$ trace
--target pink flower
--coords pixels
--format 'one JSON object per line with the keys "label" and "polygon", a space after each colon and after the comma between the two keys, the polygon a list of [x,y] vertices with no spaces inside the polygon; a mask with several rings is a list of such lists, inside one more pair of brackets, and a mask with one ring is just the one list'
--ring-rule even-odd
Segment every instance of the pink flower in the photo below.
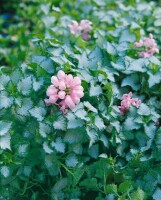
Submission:
{"label": "pink flower", "polygon": [[159,53],[159,48],[158,50],[157,45],[154,39],[153,40],[153,35],[151,34],[149,34],[149,38],[144,38],[138,42],[135,42],[134,45],[139,48],[142,47],[144,48],[144,51],[140,52],[139,55],[141,57],[148,58],[154,54],[155,53]]}
{"label": "pink flower", "polygon": [[74,109],[77,103],[78,104],[80,101],[80,97],[81,99],[84,95],[83,88],[81,85],[81,81],[79,77],[74,77],[70,74],[68,75],[64,73],[64,72],[60,70],[57,75],[58,76],[53,76],[51,77],[51,81],[52,85],[50,85],[47,89],[46,94],[49,98],[50,99],[45,99],[45,102],[47,106],[54,104],[58,106],[61,111],[65,114],[68,112],[68,109]]}
{"label": "pink flower", "polygon": [[69,25],[70,31],[72,34],[77,35],[75,34],[81,35],[84,40],[86,40],[90,39],[91,36],[89,35],[89,31],[93,30],[92,29],[91,24],[92,26],[92,22],[88,20],[82,20],[81,19],[80,24],[76,21],[72,21],[72,23],[73,24]]}
{"label": "pink flower", "polygon": [[70,31],[72,34],[77,35],[75,34],[80,34],[81,32],[80,27],[77,21],[73,20],[71,25],[69,25]]}
{"label": "pink flower", "polygon": [[88,32],[91,30],[92,30],[92,26],[91,28],[92,22],[88,20],[81,20],[80,23],[80,27],[81,31]]}
{"label": "pink flower", "polygon": [[125,115],[127,110],[129,109],[131,104],[136,107],[138,108],[140,106],[141,102],[142,101],[137,98],[132,98],[132,94],[133,95],[131,91],[129,94],[124,94],[122,97],[121,106],[120,104],[119,109],[122,115]]}
{"label": "pink flower", "polygon": [[89,32],[83,32],[82,34],[82,38],[86,41],[90,39],[92,37],[87,33]]}

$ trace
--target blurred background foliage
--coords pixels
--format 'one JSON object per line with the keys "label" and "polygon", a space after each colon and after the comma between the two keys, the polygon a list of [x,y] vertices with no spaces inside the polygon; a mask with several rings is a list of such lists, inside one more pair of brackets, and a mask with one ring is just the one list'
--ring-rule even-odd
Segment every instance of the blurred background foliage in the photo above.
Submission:
{"label": "blurred background foliage", "polygon": [[[30,55],[30,51],[32,44],[31,40],[33,32],[41,32],[43,28],[42,25],[38,25],[41,12],[38,10],[41,3],[46,4],[44,3],[49,3],[53,6],[59,6],[63,5],[70,10],[70,5],[68,5],[68,1],[56,0],[12,0],[8,1],[2,0],[0,2],[0,66],[7,66],[11,68],[18,65],[24,61]],[[125,0],[120,1],[128,5],[134,5],[139,1],[135,0],[131,0],[127,1]],[[115,3],[115,0],[108,0],[109,4],[111,3]],[[156,3],[161,4],[161,0],[155,0]],[[145,2],[153,2],[149,0],[145,0]],[[91,0],[88,1],[88,5]],[[81,2],[81,0],[76,1]]]}
{"label": "blurred background foliage", "polygon": [[[70,10],[70,6],[67,1],[57,0],[12,0],[8,1],[2,0],[0,2],[0,67],[7,66],[11,68],[18,65],[27,59],[27,54],[29,57],[30,53],[31,46],[34,48],[30,39],[33,37],[33,33],[40,32],[43,30],[43,26],[39,21],[41,11],[38,11],[40,4],[50,3],[52,7],[53,6],[62,6],[60,5],[66,6],[67,9]],[[125,1],[127,0],[122,0],[125,4],[134,6],[138,1],[137,0],[133,0]],[[115,0],[108,0],[108,4],[115,3]],[[154,0],[154,2],[160,4],[161,0]],[[149,0],[145,0],[145,2],[153,2]],[[91,0],[88,1],[88,5]],[[81,0],[76,1],[81,2]]]}

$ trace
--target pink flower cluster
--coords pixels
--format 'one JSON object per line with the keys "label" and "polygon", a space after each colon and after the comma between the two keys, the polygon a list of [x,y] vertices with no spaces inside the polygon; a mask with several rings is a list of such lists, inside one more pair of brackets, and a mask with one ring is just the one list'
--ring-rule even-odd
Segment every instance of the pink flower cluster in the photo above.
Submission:
{"label": "pink flower cluster", "polygon": [[139,55],[141,57],[147,58],[151,56],[155,53],[159,53],[159,48],[158,50],[157,45],[154,39],[153,40],[153,35],[151,34],[149,34],[149,38],[144,38],[138,42],[135,42],[134,46],[135,45],[137,47],[143,47],[144,49],[144,51],[140,52]]}
{"label": "pink flower cluster", "polygon": [[83,88],[81,85],[81,81],[79,77],[74,77],[70,74],[68,75],[64,73],[64,72],[60,70],[57,75],[58,76],[52,76],[51,78],[51,82],[53,84],[49,86],[46,93],[49,98],[50,99],[45,99],[45,102],[47,106],[53,104],[57,105],[64,114],[65,114],[68,112],[68,108],[70,109],[74,109],[76,104],[78,104],[80,101],[80,97],[81,99],[84,95]]}
{"label": "pink flower cluster", "polygon": [[80,23],[80,25],[77,21],[73,20],[71,25],[69,25],[70,31],[72,34],[77,35],[75,34],[81,35],[84,40],[86,40],[90,39],[91,35],[90,37],[89,32],[92,28],[91,26],[92,22],[88,20],[81,20]]}
{"label": "pink flower cluster", "polygon": [[122,97],[121,106],[119,106],[119,109],[122,115],[125,115],[127,110],[129,109],[131,104],[134,106],[136,106],[138,108],[140,106],[141,102],[142,101],[137,98],[132,98],[132,94],[133,95],[131,91],[129,94],[124,94]]}

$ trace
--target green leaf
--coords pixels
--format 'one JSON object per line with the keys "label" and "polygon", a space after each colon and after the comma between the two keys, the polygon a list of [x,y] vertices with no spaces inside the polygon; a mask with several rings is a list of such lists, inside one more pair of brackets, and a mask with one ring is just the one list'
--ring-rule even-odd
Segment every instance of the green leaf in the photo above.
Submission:
{"label": "green leaf", "polygon": [[110,184],[106,186],[106,193],[111,194],[117,194],[117,185],[114,184]]}
{"label": "green leaf", "polygon": [[2,74],[1,76],[0,74],[0,81],[1,79],[0,86],[0,90],[4,90],[6,86],[10,79],[10,77],[5,75],[6,74]]}
{"label": "green leaf", "polygon": [[119,185],[118,191],[122,193],[127,193],[131,190],[133,189],[132,182],[128,180],[125,181]]}
{"label": "green leaf", "polygon": [[49,5],[43,4],[42,5],[41,3],[40,7],[43,12],[47,15],[49,12],[49,8],[50,10]]}
{"label": "green leaf", "polygon": [[30,75],[29,77],[27,77],[23,79],[18,82],[17,88],[20,93],[21,91],[23,95],[28,95],[30,92],[32,88],[32,80]]}
{"label": "green leaf", "polygon": [[154,21],[154,25],[158,27],[158,26],[161,27],[161,19],[160,18]]}
{"label": "green leaf", "polygon": [[[21,99],[16,99],[19,101],[20,100],[20,105],[16,110],[19,115],[25,116],[29,116],[30,112],[29,114],[29,110],[33,107],[33,103],[31,99],[29,98],[23,98]],[[19,104],[18,101],[17,104]]]}
{"label": "green leaf", "polygon": [[13,99],[14,101],[13,97],[9,97],[7,93],[5,91],[1,91],[0,96],[0,109],[6,108],[10,107],[13,103]]}
{"label": "green leaf", "polygon": [[59,174],[60,172],[60,165],[56,161],[53,156],[48,154],[48,155],[45,156],[45,164],[47,168],[49,173],[51,176],[55,176]]}
{"label": "green leaf", "polygon": [[54,129],[59,130],[66,130],[66,121],[64,117],[60,115],[56,120],[57,121],[54,121],[53,125]]}
{"label": "green leaf", "polygon": [[159,128],[156,135],[156,143],[159,145],[161,145],[161,128]]}
{"label": "green leaf", "polygon": [[42,137],[47,137],[47,133],[48,135],[51,131],[51,129],[49,125],[44,123],[39,123],[39,132]]}
{"label": "green leaf", "polygon": [[103,119],[101,118],[97,115],[95,118],[95,122],[94,122],[98,129],[101,130],[105,129],[105,127]]}
{"label": "green leaf", "polygon": [[29,166],[24,166],[23,172],[25,176],[29,177],[32,171],[32,168]]}
{"label": "green leaf", "polygon": [[128,117],[125,121],[124,125],[124,129],[129,131],[130,130],[139,129],[140,127],[140,125],[134,122],[134,118],[132,117]]}
{"label": "green leaf", "polygon": [[145,123],[144,127],[146,135],[151,139],[153,139],[155,137],[156,129],[157,129],[154,123],[153,122],[147,125]]}
{"label": "green leaf", "polygon": [[88,179],[84,179],[83,181],[81,181],[79,185],[88,189],[92,189],[97,190],[98,189],[98,185],[97,180],[96,178],[92,178]]}
{"label": "green leaf", "polygon": [[68,167],[75,167],[77,165],[78,161],[78,160],[75,154],[71,154],[67,156],[65,162]]}
{"label": "green leaf", "polygon": [[52,142],[51,145],[51,146],[55,148],[57,152],[64,153],[65,151],[65,144],[63,143],[61,138],[59,136],[57,139],[56,137],[56,142]]}
{"label": "green leaf", "polygon": [[154,74],[154,75],[149,72],[148,75],[149,73],[149,79],[148,80],[149,86],[150,88],[155,85],[161,83],[161,73]]}
{"label": "green leaf", "polygon": [[60,12],[61,11],[59,7],[52,6],[52,10],[56,12]]}
{"label": "green leaf", "polygon": [[86,107],[91,111],[95,113],[98,113],[97,109],[92,106],[88,101],[85,101],[83,102],[85,107]]}
{"label": "green leaf", "polygon": [[35,63],[36,63],[41,66],[44,70],[50,74],[51,74],[55,72],[55,68],[51,59],[44,56],[35,56],[32,58],[32,62]]}
{"label": "green leaf", "polygon": [[84,138],[84,134],[85,134],[83,129],[81,128],[77,129],[79,128],[75,129],[68,129],[64,137],[64,141],[70,144],[80,143],[83,139]]}
{"label": "green leaf", "polygon": [[43,16],[42,18],[42,22],[45,24],[46,28],[49,28],[56,20],[55,16]]}
{"label": "green leaf", "polygon": [[2,166],[0,170],[1,173],[5,178],[9,176],[10,172],[9,168],[6,166]]}
{"label": "green leaf", "polygon": [[131,23],[131,29],[133,30],[142,28],[140,26],[140,25],[134,22]]}
{"label": "green leaf", "polygon": [[155,56],[151,56],[149,59],[151,63],[152,63],[159,66],[161,64],[160,60],[156,57]]}
{"label": "green leaf", "polygon": [[145,200],[145,192],[139,188],[138,188],[136,192],[135,192],[131,195],[133,200]]}
{"label": "green leaf", "polygon": [[56,194],[57,193],[61,191],[68,186],[68,179],[66,178],[62,178],[54,185],[53,190]]}
{"label": "green leaf", "polygon": [[87,116],[87,112],[83,109],[77,109],[75,113],[76,116],[81,119],[87,121],[89,121],[89,118]]}
{"label": "green leaf", "polygon": [[149,108],[146,104],[142,103],[139,108],[137,112],[138,112],[138,114],[142,115],[149,116],[151,113]]}
{"label": "green leaf", "polygon": [[78,76],[82,79],[81,80],[87,81],[86,82],[90,83],[93,78],[90,74],[89,71],[88,71],[84,69],[79,69],[79,71],[77,72],[82,73]]}
{"label": "green leaf", "polygon": [[131,86],[132,89],[136,91],[138,91],[140,88],[139,80],[139,76],[137,74],[133,74],[129,76],[126,76],[126,78],[124,78],[121,84],[122,87],[127,86]]}
{"label": "green leaf", "polygon": [[106,196],[106,200],[114,200],[115,199],[114,194],[109,194]]}
{"label": "green leaf", "polygon": [[121,129],[120,122],[118,121],[115,121],[111,122],[111,125],[114,126],[118,133],[120,132],[120,127]]}
{"label": "green leaf", "polygon": [[74,153],[79,154],[81,155],[83,151],[83,148],[81,144],[73,144],[72,149]]}
{"label": "green leaf", "polygon": [[43,144],[43,148],[45,152],[49,154],[53,153],[53,151],[49,146],[47,142],[44,142]]}
{"label": "green leaf", "polygon": [[106,148],[107,146],[108,148],[109,144],[107,137],[103,134],[101,135],[99,140],[103,143]]}
{"label": "green leaf", "polygon": [[102,50],[98,47],[96,46],[90,53],[88,56],[89,60],[89,67],[92,66],[91,70],[92,69],[93,70],[97,69],[98,64],[102,59],[103,53],[102,55]]}
{"label": "green leaf", "polygon": [[8,133],[6,134],[4,135],[6,136],[1,136],[0,139],[0,148],[3,149],[10,149],[10,140],[11,138],[9,133]]}
{"label": "green leaf", "polygon": [[125,68],[124,64],[120,62],[116,63],[115,63],[111,61],[111,64],[113,68],[119,71],[124,71],[125,69]]}
{"label": "green leaf", "polygon": [[121,43],[122,42],[126,42],[124,41],[128,42],[132,42],[133,43],[136,39],[136,38],[135,34],[131,33],[130,32],[128,29],[126,29],[122,31],[119,42]]}
{"label": "green leaf", "polygon": [[83,120],[79,119],[78,120],[74,114],[69,112],[66,116],[67,120],[68,118],[67,127],[69,129],[73,129],[78,127],[82,127],[84,124]]}
{"label": "green leaf", "polygon": [[69,65],[74,67],[73,63],[71,61],[70,63],[70,59],[69,61],[65,56],[66,55],[62,55],[60,56],[56,56],[50,57],[52,60],[61,66],[66,64],[70,64]]}
{"label": "green leaf", "polygon": [[88,135],[90,139],[90,146],[98,140],[98,136],[97,132],[93,129],[90,129],[88,126],[86,129]]}
{"label": "green leaf", "polygon": [[42,121],[43,120],[46,113],[46,110],[44,108],[40,107],[35,107],[33,108],[29,111],[31,115],[37,119],[38,121]]}
{"label": "green leaf", "polygon": [[20,146],[19,144],[18,150],[18,154],[20,157],[24,157],[27,153],[28,144],[21,144]]}
{"label": "green leaf", "polygon": [[12,124],[13,123],[9,122],[0,121],[0,136],[2,136],[6,134],[6,132],[7,134],[10,129]]}
{"label": "green leaf", "polygon": [[116,55],[117,52],[115,46],[108,42],[107,42],[105,46],[104,44],[104,47],[110,55]]}
{"label": "green leaf", "polygon": [[10,76],[11,79],[13,83],[17,85],[18,81],[19,82],[21,75],[22,77],[22,72],[21,74],[20,69],[19,70],[18,68],[14,70]]}
{"label": "green leaf", "polygon": [[97,159],[99,155],[99,149],[98,145],[94,145],[90,147],[88,151],[88,154],[93,158]]}
{"label": "green leaf", "polygon": [[42,77],[40,78],[39,79],[37,82],[35,78],[33,78],[33,87],[34,91],[38,92],[37,91],[41,88],[41,85],[42,87],[44,83],[44,79]]}
{"label": "green leaf", "polygon": [[153,199],[156,200],[160,200],[161,194],[161,190],[158,186],[153,195]]}
{"label": "green leaf", "polygon": [[129,65],[128,70],[133,71],[140,72],[144,72],[147,70],[145,68],[148,64],[149,63],[147,59],[143,58],[139,58],[139,59],[132,61]]}
{"label": "green leaf", "polygon": [[79,55],[77,56],[78,62],[78,68],[85,68],[86,69],[89,65],[89,60],[87,56],[87,54],[85,51],[81,54],[83,55]]}
{"label": "green leaf", "polygon": [[102,90],[100,86],[98,85],[95,86],[93,80],[91,83],[89,94],[90,92],[90,96],[100,96],[98,95],[102,94]]}

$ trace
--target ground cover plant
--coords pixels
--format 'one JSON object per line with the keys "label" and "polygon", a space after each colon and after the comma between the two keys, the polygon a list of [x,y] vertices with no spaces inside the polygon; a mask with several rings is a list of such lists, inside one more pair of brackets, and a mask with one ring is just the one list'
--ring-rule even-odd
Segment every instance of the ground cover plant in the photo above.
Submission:
{"label": "ground cover plant", "polygon": [[[16,63],[11,59],[5,60],[3,54],[0,58],[2,62],[0,70],[0,194],[2,199],[23,200],[51,199],[58,200],[68,199],[73,200],[79,199],[114,200],[160,200],[161,192],[161,63],[160,58],[161,40],[160,36],[161,26],[161,6],[158,2],[148,1],[104,0],[52,1],[30,1],[37,5],[26,16],[31,19],[32,44],[18,43],[13,54],[17,60],[16,53],[24,46],[24,57]],[[5,42],[3,37],[2,45],[7,46]]]}

